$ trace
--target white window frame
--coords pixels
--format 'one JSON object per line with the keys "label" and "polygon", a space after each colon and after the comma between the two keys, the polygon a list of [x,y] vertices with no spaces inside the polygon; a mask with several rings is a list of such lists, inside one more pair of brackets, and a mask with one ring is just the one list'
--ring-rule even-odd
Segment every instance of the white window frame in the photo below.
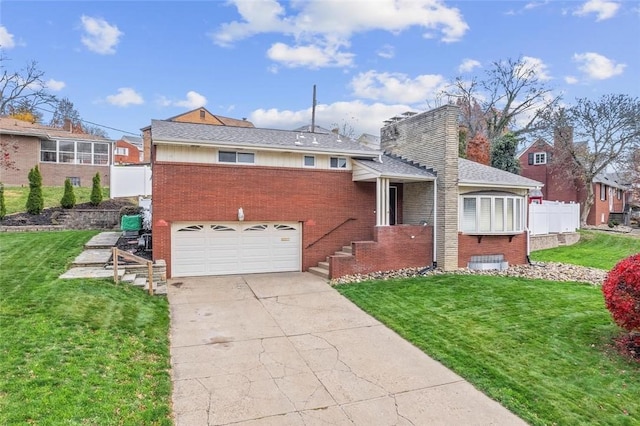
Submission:
{"label": "white window frame", "polygon": [[[218,162],[225,164],[233,164],[252,165],[256,164],[255,159],[255,152],[236,151],[232,151],[218,150]],[[220,158],[222,153],[229,154],[234,154],[234,161],[224,161]],[[244,161],[250,157],[251,161]]]}
{"label": "white window frame", "polygon": [[533,164],[536,165],[542,165],[547,163],[547,153],[545,152],[537,152],[535,153],[534,154],[534,160]]}
{"label": "white window frame", "polygon": [[[475,194],[464,194],[460,196],[459,212],[459,227],[460,231],[466,234],[485,235],[510,235],[524,232],[525,215],[525,198],[517,195]],[[500,211],[501,221],[495,212]],[[468,207],[465,211],[465,203]],[[496,204],[496,200],[501,200],[497,203]]]}
{"label": "white window frame", "polygon": [[[303,166],[303,167],[310,168],[315,168],[316,166],[316,157],[313,155],[304,155],[302,160]],[[307,159],[313,160],[311,165],[305,164],[307,163]]]}
{"label": "white window frame", "polygon": [[[45,163],[71,164],[95,166],[109,166],[110,148],[108,142],[103,142],[80,140],[75,141],[65,140],[41,140],[39,149],[40,153],[40,162]],[[43,153],[55,153],[56,161],[48,160],[43,160]],[[90,152],[77,149],[79,144],[85,144],[91,147]],[[48,149],[43,149],[43,143],[50,143],[55,143],[55,152],[52,148]],[[102,145],[106,146],[106,153],[97,152],[96,147]],[[61,150],[61,145],[65,145],[67,149]],[[74,149],[69,150],[70,143]]]}
{"label": "white window frame", "polygon": [[116,147],[116,155],[124,156],[128,156],[129,154],[129,148],[125,147]]}
{"label": "white window frame", "polygon": [[[345,157],[330,157],[329,162],[330,168],[335,169],[346,169],[347,167],[347,158]],[[333,160],[335,160],[337,166],[333,166]]]}

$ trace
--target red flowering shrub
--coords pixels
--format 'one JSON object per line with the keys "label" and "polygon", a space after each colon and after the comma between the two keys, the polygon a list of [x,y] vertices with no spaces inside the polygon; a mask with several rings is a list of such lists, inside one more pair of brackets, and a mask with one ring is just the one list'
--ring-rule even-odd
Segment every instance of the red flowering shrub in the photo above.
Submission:
{"label": "red flowering shrub", "polygon": [[622,260],[610,271],[602,287],[606,306],[611,313],[615,322],[621,327],[631,332],[635,331],[640,332],[640,252]]}

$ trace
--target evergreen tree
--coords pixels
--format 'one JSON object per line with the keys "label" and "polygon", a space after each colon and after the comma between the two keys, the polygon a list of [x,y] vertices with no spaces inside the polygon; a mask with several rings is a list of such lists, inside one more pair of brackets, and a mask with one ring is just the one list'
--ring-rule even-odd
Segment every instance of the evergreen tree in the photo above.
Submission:
{"label": "evergreen tree", "polygon": [[0,183],[0,220],[4,219],[6,215],[6,210],[4,194],[4,185]]}
{"label": "evergreen tree", "polygon": [[37,165],[29,171],[28,177],[30,190],[28,196],[26,204],[26,208],[27,212],[31,214],[36,215],[41,213],[44,207],[44,202],[42,192],[42,176],[39,170]]}
{"label": "evergreen tree", "polygon": [[103,200],[103,196],[101,186],[101,179],[98,171],[93,178],[93,183],[92,190],[90,198],[90,203],[96,207]]}
{"label": "evergreen tree", "polygon": [[508,133],[497,139],[491,148],[491,166],[503,170],[516,174],[520,174],[520,164],[516,156],[516,152],[518,144],[518,140],[513,133]]}
{"label": "evergreen tree", "polygon": [[64,186],[64,194],[60,202],[62,207],[66,209],[70,209],[74,207],[76,203],[76,199],[73,187],[69,178],[66,178]]}

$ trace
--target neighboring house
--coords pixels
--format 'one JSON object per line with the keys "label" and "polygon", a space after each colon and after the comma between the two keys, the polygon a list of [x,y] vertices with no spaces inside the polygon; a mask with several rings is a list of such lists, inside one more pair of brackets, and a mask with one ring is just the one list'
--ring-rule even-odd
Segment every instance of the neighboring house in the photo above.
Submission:
{"label": "neighboring house", "polygon": [[[554,145],[540,139],[533,142],[518,154],[521,167],[521,175],[541,182],[545,185],[541,189],[544,200],[583,204],[586,198],[581,182],[570,179],[567,174],[563,172],[563,167],[553,162],[559,156],[554,154]],[[614,174],[600,173],[593,179],[592,183],[595,198],[587,219],[587,225],[598,225],[608,223],[610,214],[623,212],[627,203],[629,186]]]}
{"label": "neighboring house", "polygon": [[[511,265],[527,262],[526,208],[528,191],[542,183],[458,158],[457,106],[447,106],[395,121],[382,129],[382,149],[373,149],[334,134],[319,134],[245,127],[215,126],[154,119],[145,131],[152,145],[153,190],[153,257],[167,260],[168,276],[186,276],[291,271],[305,271],[327,261],[331,278],[350,274],[413,267],[442,267],[445,271],[467,266],[475,255],[503,256]],[[342,251],[344,246],[350,246],[351,255]]]}
{"label": "neighboring house", "polygon": [[72,133],[68,131],[23,121],[12,118],[2,117],[0,121],[0,137],[2,141],[3,155],[8,155],[12,162],[12,168],[0,168],[0,182],[9,185],[28,185],[28,174],[30,169],[38,165],[42,175],[44,186],[63,186],[66,178],[70,179],[73,185],[90,187],[96,173],[100,174],[103,185],[108,184],[110,177],[110,169],[113,141],[86,134]]}
{"label": "neighboring house", "polygon": [[115,142],[114,159],[113,163],[117,165],[124,164],[137,164],[145,162],[144,157],[144,153],[142,139],[141,137],[127,136],[123,136]]}
{"label": "neighboring house", "polygon": [[[250,128],[254,128],[254,124],[244,118],[240,120],[213,114],[203,107],[201,107],[169,118],[164,121],[204,124],[215,126],[224,126]],[[151,157],[151,142],[149,138],[149,127],[142,128],[143,136],[143,157],[147,163]]]}

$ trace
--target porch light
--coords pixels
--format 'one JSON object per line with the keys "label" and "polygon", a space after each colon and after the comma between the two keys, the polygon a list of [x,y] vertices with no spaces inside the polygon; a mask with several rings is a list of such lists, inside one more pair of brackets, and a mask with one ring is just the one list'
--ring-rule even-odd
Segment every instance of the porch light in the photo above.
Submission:
{"label": "porch light", "polygon": [[244,214],[243,209],[242,207],[238,209],[238,219],[239,221],[243,221],[244,219]]}

